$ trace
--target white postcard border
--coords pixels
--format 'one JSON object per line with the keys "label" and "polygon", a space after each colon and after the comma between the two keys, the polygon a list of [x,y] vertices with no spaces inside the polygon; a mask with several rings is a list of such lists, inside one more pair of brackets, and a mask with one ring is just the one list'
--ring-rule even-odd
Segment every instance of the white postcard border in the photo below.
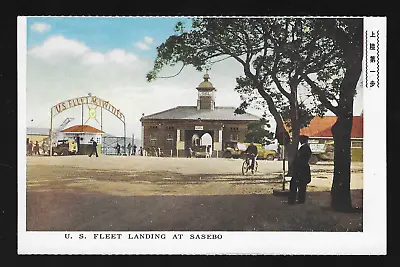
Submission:
{"label": "white postcard border", "polygon": [[[364,17],[364,31],[374,29],[380,31],[381,38],[380,49],[380,88],[364,89],[364,209],[363,232],[359,233],[271,232],[156,232],[64,232],[60,231],[48,232],[26,231],[26,158],[25,154],[26,118],[26,34],[27,28],[26,17],[18,17],[18,165],[18,254],[25,254],[290,254],[314,254],[318,255],[329,254],[335,255],[344,254],[359,255],[386,254],[386,18]],[[136,240],[128,239],[128,235],[136,233],[159,234],[165,234],[166,239],[148,240]],[[204,240],[196,240],[190,239],[190,234],[203,234],[222,235],[222,239]],[[121,239],[114,240],[94,239],[94,234],[121,234]],[[174,234],[183,234],[182,239],[177,240],[172,238]],[[65,234],[70,234],[74,239],[66,239]],[[86,239],[79,239],[79,234],[83,234]]]}

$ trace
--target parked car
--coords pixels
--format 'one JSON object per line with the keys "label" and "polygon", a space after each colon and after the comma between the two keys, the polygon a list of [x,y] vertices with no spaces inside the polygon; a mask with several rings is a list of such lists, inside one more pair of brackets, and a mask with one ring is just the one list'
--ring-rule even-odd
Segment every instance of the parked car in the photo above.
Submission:
{"label": "parked car", "polygon": [[[229,143],[225,150],[224,151],[224,157],[227,158],[241,158],[243,153],[251,143],[244,143],[236,142],[234,143]],[[258,159],[261,159],[274,160],[278,153],[274,150],[266,149],[263,145],[258,143],[254,143],[254,144],[257,148],[258,152]]]}
{"label": "parked car", "polygon": [[73,155],[77,153],[78,151],[77,143],[76,143],[74,139],[61,139],[63,140],[58,140],[56,146],[55,145],[52,149],[52,155],[60,155],[64,156],[69,155]]}
{"label": "parked car", "polygon": [[318,142],[312,142],[312,141],[308,143],[312,152],[312,155],[309,161],[310,164],[315,164],[319,161],[332,161],[334,158],[334,145],[333,141],[329,141],[325,142],[323,141],[316,143]]}
{"label": "parked car", "polygon": [[205,145],[201,145],[201,147],[200,145],[196,151],[194,151],[194,156],[198,158],[204,157],[203,158],[210,156],[210,147],[208,147]]}
{"label": "parked car", "polygon": [[[256,143],[253,144],[257,147],[258,153],[258,159],[274,160],[277,155],[277,152],[274,150],[270,150],[265,148],[262,144]],[[249,143],[244,143],[245,146],[246,144],[246,148],[251,144]]]}

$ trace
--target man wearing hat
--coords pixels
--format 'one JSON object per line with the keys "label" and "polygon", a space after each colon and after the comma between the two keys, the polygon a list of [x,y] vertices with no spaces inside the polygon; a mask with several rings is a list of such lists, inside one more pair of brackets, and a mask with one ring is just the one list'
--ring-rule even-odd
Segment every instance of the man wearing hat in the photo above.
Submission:
{"label": "man wearing hat", "polygon": [[297,198],[297,203],[301,204],[305,203],[306,189],[307,185],[311,182],[311,176],[309,162],[310,158],[312,154],[311,150],[308,144],[308,136],[301,135],[299,139],[300,142],[300,146],[296,154],[295,158],[293,162],[293,176],[290,182],[290,192],[288,200],[288,204],[295,204]]}

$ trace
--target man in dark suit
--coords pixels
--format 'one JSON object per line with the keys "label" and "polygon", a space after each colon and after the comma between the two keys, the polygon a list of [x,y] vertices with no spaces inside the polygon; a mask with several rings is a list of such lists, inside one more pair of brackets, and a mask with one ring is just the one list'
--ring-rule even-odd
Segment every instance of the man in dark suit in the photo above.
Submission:
{"label": "man in dark suit", "polygon": [[90,141],[92,142],[92,149],[90,154],[89,155],[90,158],[92,155],[93,154],[97,155],[95,156],[98,157],[97,147],[97,143],[92,137]]}
{"label": "man in dark suit", "polygon": [[296,198],[298,203],[302,204],[305,203],[306,190],[307,184],[311,183],[311,176],[309,162],[312,153],[310,148],[308,144],[308,136],[301,135],[299,139],[300,143],[300,146],[296,154],[295,158],[293,162],[293,176],[290,182],[290,192],[288,200],[288,204],[295,204]]}

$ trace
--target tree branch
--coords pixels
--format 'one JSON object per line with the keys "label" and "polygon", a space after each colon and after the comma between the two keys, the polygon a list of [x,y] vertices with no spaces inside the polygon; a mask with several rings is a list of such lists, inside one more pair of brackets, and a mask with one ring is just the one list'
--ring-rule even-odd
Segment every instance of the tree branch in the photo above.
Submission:
{"label": "tree branch", "polygon": [[276,55],[274,62],[274,64],[272,69],[272,73],[270,74],[272,79],[276,85],[278,89],[289,101],[290,102],[292,102],[291,96],[290,95],[282,86],[276,75],[277,71],[277,65],[280,59],[280,56],[278,55]]}
{"label": "tree branch", "polygon": [[185,66],[185,65],[184,63],[178,73],[174,74],[176,75],[162,77],[158,77],[156,78],[161,78],[165,79],[168,78],[172,78],[178,76],[182,71]]}
{"label": "tree branch", "polygon": [[265,57],[266,59],[267,49],[267,42],[268,44],[267,40],[268,40],[267,36],[271,37],[270,36],[270,34],[265,33],[263,34],[264,44],[264,52],[259,63],[258,64],[256,68],[256,76],[258,77],[262,66],[264,63]]}
{"label": "tree branch", "polygon": [[287,92],[282,86],[276,75],[276,73],[271,73],[271,76],[278,89],[289,101],[290,102],[292,102],[292,98],[290,94],[290,93]]}
{"label": "tree branch", "polygon": [[210,64],[218,63],[219,62],[223,61],[232,57],[231,55],[228,56],[222,59],[210,62]]}
{"label": "tree branch", "polygon": [[287,132],[283,124],[283,122],[282,118],[280,114],[277,110],[273,100],[271,96],[267,93],[265,91],[262,85],[261,84],[257,84],[257,89],[259,93],[265,100],[268,106],[268,108],[270,112],[274,118],[277,124],[277,127],[281,127],[279,128],[286,132]]}
{"label": "tree branch", "polygon": [[319,99],[323,105],[335,114],[337,115],[338,111],[337,107],[334,107],[328,99],[326,93],[314,82],[305,74],[301,77],[310,85],[312,92],[313,92],[317,94]]}

